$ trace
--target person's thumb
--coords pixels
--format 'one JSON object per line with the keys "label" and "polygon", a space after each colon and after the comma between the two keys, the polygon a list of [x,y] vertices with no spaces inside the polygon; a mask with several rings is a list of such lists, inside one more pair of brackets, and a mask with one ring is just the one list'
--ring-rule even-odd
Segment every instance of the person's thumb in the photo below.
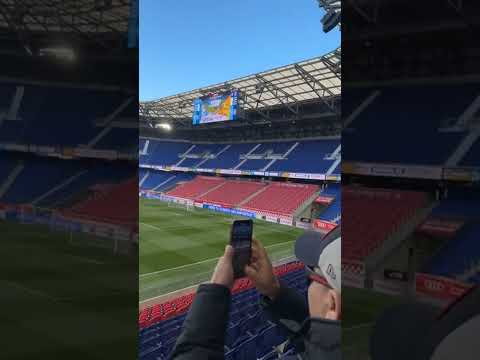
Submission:
{"label": "person's thumb", "polygon": [[223,256],[226,260],[231,262],[233,258],[234,250],[234,249],[231,245],[227,245],[225,248],[225,251]]}
{"label": "person's thumb", "polygon": [[248,278],[255,279],[256,277],[257,272],[252,266],[248,265],[246,265],[244,269],[244,271]]}

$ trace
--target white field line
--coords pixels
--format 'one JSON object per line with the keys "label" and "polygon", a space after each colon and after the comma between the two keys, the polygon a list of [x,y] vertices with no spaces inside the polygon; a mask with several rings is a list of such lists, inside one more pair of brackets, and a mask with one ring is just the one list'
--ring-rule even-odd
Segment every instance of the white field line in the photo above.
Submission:
{"label": "white field line", "polygon": [[[217,260],[221,257],[214,257],[216,258],[212,258],[193,263],[187,264],[172,268],[160,270],[158,271],[147,273],[139,275],[140,279],[141,278],[162,273],[181,269],[186,268],[204,263],[210,262],[213,261]],[[291,240],[293,241],[289,241],[271,245],[264,247],[267,249],[282,245],[283,245],[294,242],[296,240]]]}
{"label": "white field line", "polygon": [[[195,289],[202,283],[198,283],[200,284],[196,284],[180,289],[174,290],[170,292],[147,299],[143,300],[139,302],[141,310],[146,307],[157,303],[156,300],[164,299],[168,299],[168,298],[173,296],[174,295],[178,295],[189,292],[186,290]],[[278,260],[277,263],[281,263],[286,260],[291,258],[291,256],[289,256]],[[210,270],[209,272],[206,273],[210,273]],[[142,291],[142,289],[139,290]],[[279,244],[274,244],[277,245]]]}

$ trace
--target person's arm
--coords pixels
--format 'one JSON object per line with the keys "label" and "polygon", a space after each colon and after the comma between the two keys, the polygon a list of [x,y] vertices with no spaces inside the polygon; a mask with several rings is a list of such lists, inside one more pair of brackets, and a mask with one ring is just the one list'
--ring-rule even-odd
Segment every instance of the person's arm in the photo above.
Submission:
{"label": "person's arm", "polygon": [[289,330],[294,332],[300,328],[302,324],[308,317],[308,307],[303,297],[294,290],[281,285],[279,280],[274,274],[272,265],[269,259],[266,251],[262,244],[257,240],[253,238],[252,245],[252,254],[251,263],[245,267],[245,273],[251,280],[259,292],[263,295],[262,302],[263,307],[269,316],[275,321],[280,323],[288,328]]}
{"label": "person's arm", "polygon": [[230,301],[231,297],[230,290],[233,284],[233,269],[232,265],[233,249],[231,246],[227,246],[225,250],[224,256],[219,259],[211,280],[211,284],[204,284],[199,286],[196,296],[185,321],[184,328],[176,343],[175,347],[170,358],[173,360],[198,360],[209,359],[216,360],[224,359],[224,347],[226,330],[228,322],[228,317]]}
{"label": "person's arm", "polygon": [[184,329],[178,339],[171,358],[175,360],[200,359],[224,359],[224,348],[226,327],[228,322],[228,317],[230,298],[230,291],[227,287],[217,284],[202,284],[199,288],[184,324]]}

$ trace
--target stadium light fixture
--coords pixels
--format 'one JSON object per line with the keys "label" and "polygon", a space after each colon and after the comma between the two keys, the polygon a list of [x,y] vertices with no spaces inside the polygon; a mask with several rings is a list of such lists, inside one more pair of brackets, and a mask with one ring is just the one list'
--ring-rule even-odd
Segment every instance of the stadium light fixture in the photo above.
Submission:
{"label": "stadium light fixture", "polygon": [[341,4],[339,0],[318,0],[319,6],[324,9],[326,13],[321,20],[324,32],[327,33],[340,24],[341,20]]}
{"label": "stadium light fixture", "polygon": [[74,61],[76,57],[75,53],[73,49],[69,47],[47,47],[39,49],[39,55],[43,57],[47,57],[68,61]]}
{"label": "stadium light fixture", "polygon": [[156,128],[160,128],[163,129],[167,131],[171,131],[172,130],[172,126],[170,124],[166,123],[160,123],[155,125]]}

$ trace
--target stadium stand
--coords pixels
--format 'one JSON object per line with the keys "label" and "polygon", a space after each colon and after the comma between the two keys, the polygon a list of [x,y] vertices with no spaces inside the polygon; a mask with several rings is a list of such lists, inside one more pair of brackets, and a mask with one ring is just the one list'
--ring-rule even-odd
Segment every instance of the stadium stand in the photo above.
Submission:
{"label": "stadium stand", "polygon": [[325,188],[321,191],[320,195],[327,196],[335,198],[327,207],[323,212],[319,214],[318,218],[322,220],[326,220],[326,221],[338,223],[340,219],[341,213],[341,184],[332,183]]}
{"label": "stadium stand", "polygon": [[465,188],[460,190],[450,190],[447,198],[441,200],[438,206],[433,209],[430,216],[433,217],[452,219],[475,220],[480,220],[480,193],[473,191],[469,191]]}
{"label": "stadium stand", "polygon": [[458,230],[448,237],[442,245],[434,252],[432,257],[427,261],[423,268],[424,272],[437,275],[449,277],[464,282],[479,282],[480,266],[478,259],[480,256],[480,248],[478,240],[478,235],[480,232],[479,220],[480,222],[480,194],[475,191],[468,191],[465,189],[453,189],[448,192],[448,197],[441,200],[439,204],[431,212],[429,219],[439,220],[447,222],[452,221],[456,222],[459,226]]}
{"label": "stadium stand", "polygon": [[[259,293],[252,286],[251,282],[245,277],[237,281],[232,291],[232,300],[226,337],[225,352],[225,359],[243,359],[278,358],[278,353],[275,347],[285,342],[287,338],[283,330],[269,320],[259,307]],[[143,309],[139,315],[139,322],[140,330],[139,335],[140,359],[144,360],[151,359],[167,359],[172,350],[179,335],[188,310],[194,298],[194,294],[187,294],[175,299]],[[286,286],[297,289],[306,299],[307,283],[303,265],[297,262],[293,262],[275,267],[274,272]]]}
{"label": "stadium stand", "polygon": [[[18,204],[29,203],[38,197],[44,194],[55,186],[60,184],[70,177],[80,172],[77,164],[73,162],[53,161],[49,159],[37,159],[34,161],[29,161],[24,164],[24,168],[19,173],[4,195],[0,199],[4,203]],[[43,173],[43,177],[38,175]],[[36,179],[33,184],[32,179]]]}
{"label": "stadium stand", "polygon": [[[123,103],[128,97],[119,92],[95,91],[88,89],[47,87],[48,86],[18,85],[24,89],[16,119],[5,118],[0,125],[0,141],[43,146],[71,146],[86,145],[104,130],[105,126],[96,125],[96,121],[104,119]],[[107,137],[100,136],[98,144],[91,144],[94,147],[114,149],[134,146],[138,130],[133,129],[133,124],[131,129],[112,127]],[[2,91],[7,101],[3,109],[8,108],[17,88],[16,84],[2,86]],[[137,117],[133,105],[120,111],[117,115],[122,118],[130,117],[130,122]],[[75,127],[75,131],[70,130]]]}
{"label": "stadium stand", "polygon": [[466,224],[456,235],[455,238],[448,241],[436,252],[431,260],[425,267],[425,272],[427,273],[454,278],[460,281],[467,282],[478,283],[480,279],[480,263],[478,259],[480,258],[480,243],[478,237],[480,230],[480,223]]}
{"label": "stadium stand", "polygon": [[138,179],[134,178],[119,184],[102,187],[98,189],[93,196],[77,204],[71,208],[62,212],[66,216],[97,221],[103,221],[115,224],[132,224],[136,222],[138,217],[138,199],[131,196],[132,192],[137,193]]}
{"label": "stadium stand", "polygon": [[[348,145],[343,150],[343,159],[350,161],[365,161],[381,163],[390,163],[394,158],[396,163],[431,165],[443,165],[458,146],[467,133],[469,129],[455,126],[459,118],[478,95],[478,84],[468,84],[456,85],[450,84],[445,86],[431,85],[370,89],[364,89],[364,99],[376,90],[381,94],[361,112],[342,134],[344,143]],[[461,164],[471,166],[479,166],[478,158],[473,150],[479,146],[477,141],[476,147],[472,148]],[[376,138],[374,143],[366,145],[362,140],[374,131],[385,135]],[[425,139],[429,139],[430,146],[425,146]],[[399,108],[396,112],[392,113],[392,108]],[[398,102],[402,104],[401,108],[397,107]]]}
{"label": "stadium stand", "polygon": [[[175,165],[183,167],[210,169],[227,169],[277,171],[286,171],[304,173],[328,173],[339,174],[340,139],[305,140],[300,141],[224,144],[195,144],[191,143],[163,141],[151,139],[140,139],[140,163],[147,165]],[[252,158],[243,158],[246,154]],[[144,145],[148,140],[148,146]]]}
{"label": "stadium stand", "polygon": [[365,188],[343,187],[342,192],[342,258],[361,261],[378,248],[388,236],[398,230],[401,225],[414,215],[415,211],[426,205],[428,200],[427,195],[421,192]]}
{"label": "stadium stand", "polygon": [[178,185],[177,187],[167,193],[167,195],[175,196],[181,198],[194,199],[222,185],[226,180],[222,178],[202,176],[198,176],[191,181]]}
{"label": "stadium stand", "polygon": [[196,200],[225,206],[232,206],[239,205],[243,201],[267,186],[267,184],[258,182],[248,181],[226,181],[223,185],[208,193],[203,196],[201,196]]}
{"label": "stadium stand", "polygon": [[272,182],[266,183],[237,180],[225,180],[224,178],[201,176],[197,176],[194,180],[180,184],[172,190],[168,191],[167,195],[228,206],[238,206],[245,209],[252,210],[262,214],[270,214],[292,216],[297,209],[319,191],[319,186],[307,184],[283,183]]}
{"label": "stadium stand", "polygon": [[306,201],[318,192],[319,188],[315,185],[284,183],[278,183],[272,182],[265,190],[242,205],[243,208],[253,210],[262,213],[270,213],[290,216]]}
{"label": "stadium stand", "polygon": [[149,190],[153,191],[162,192],[167,191],[173,188],[178,184],[184,182],[192,180],[196,176],[189,173],[174,172],[170,172],[166,173],[161,171],[153,170],[144,170],[139,172],[139,186],[141,190]]}

